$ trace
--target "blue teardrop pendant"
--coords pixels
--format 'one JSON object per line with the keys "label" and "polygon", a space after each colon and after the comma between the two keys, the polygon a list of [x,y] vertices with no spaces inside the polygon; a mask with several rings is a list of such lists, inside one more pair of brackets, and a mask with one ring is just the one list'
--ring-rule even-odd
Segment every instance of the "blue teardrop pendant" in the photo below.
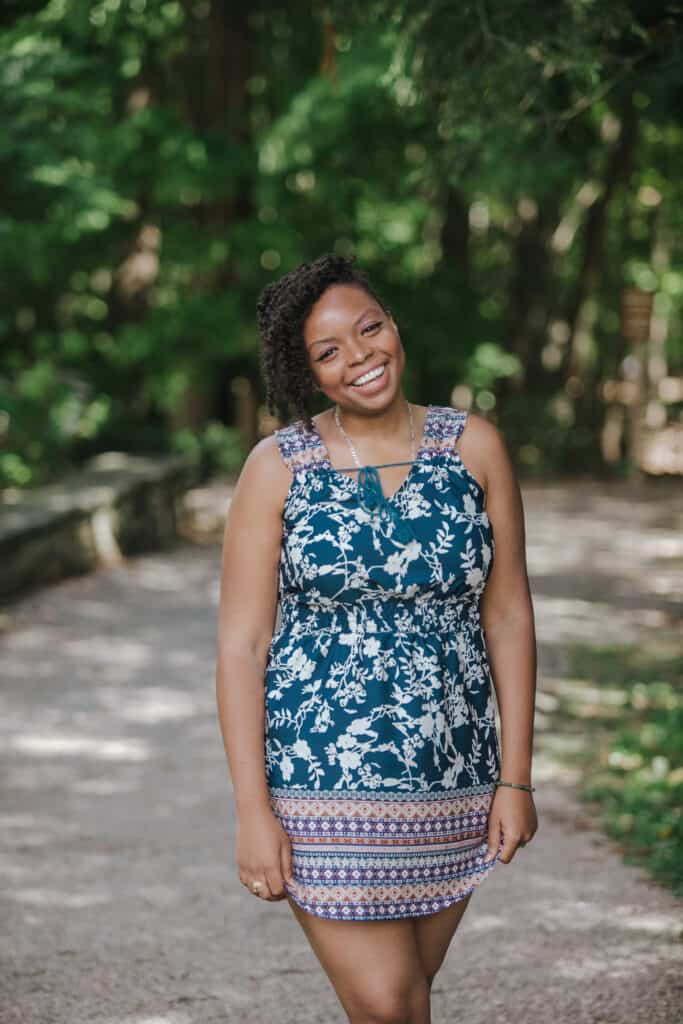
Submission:
{"label": "blue teardrop pendant", "polygon": [[368,465],[360,468],[358,475],[358,487],[359,501],[362,507],[371,512],[379,511],[381,518],[391,518],[394,524],[396,539],[401,543],[407,543],[414,538],[413,531],[401,516],[397,508],[389,501],[384,496],[378,471],[375,466]]}

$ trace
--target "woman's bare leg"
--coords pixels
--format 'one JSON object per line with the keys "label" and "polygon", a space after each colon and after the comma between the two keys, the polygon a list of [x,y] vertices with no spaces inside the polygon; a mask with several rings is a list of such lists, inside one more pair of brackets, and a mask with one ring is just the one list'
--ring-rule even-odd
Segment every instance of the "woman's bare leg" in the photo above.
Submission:
{"label": "woman's bare leg", "polygon": [[426,979],[430,989],[435,976],[442,964],[451,941],[471,899],[470,895],[446,908],[431,914],[417,917],[413,919],[418,950]]}
{"label": "woman's bare leg", "polygon": [[414,919],[378,921],[346,921],[323,919],[305,911],[288,895],[288,901],[314,952],[330,980],[351,1024],[430,1024],[429,988],[417,945]]}

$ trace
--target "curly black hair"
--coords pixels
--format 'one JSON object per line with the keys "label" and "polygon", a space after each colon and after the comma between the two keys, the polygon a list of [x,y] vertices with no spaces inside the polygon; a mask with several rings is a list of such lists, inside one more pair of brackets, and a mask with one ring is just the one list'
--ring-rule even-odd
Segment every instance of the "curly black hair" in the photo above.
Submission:
{"label": "curly black hair", "polygon": [[257,317],[261,340],[261,369],[266,385],[266,402],[269,413],[277,416],[284,415],[303,420],[310,430],[314,395],[316,387],[309,363],[303,336],[304,325],[313,306],[328,287],[338,284],[350,284],[359,286],[387,312],[387,308],[369,282],[364,272],[355,266],[355,257],[348,258],[334,254],[324,254],[312,262],[301,264],[264,288],[257,301]]}

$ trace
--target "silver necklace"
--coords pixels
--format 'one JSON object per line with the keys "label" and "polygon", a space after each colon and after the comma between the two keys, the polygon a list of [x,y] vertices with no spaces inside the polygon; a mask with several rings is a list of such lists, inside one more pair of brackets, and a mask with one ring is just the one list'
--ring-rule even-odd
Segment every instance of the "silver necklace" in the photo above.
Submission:
{"label": "silver necklace", "polygon": [[[343,427],[340,419],[339,406],[336,404],[334,414],[335,422],[340,432],[344,438],[350,450],[354,461],[357,467],[362,468],[362,464],[359,457],[356,449],[353,443]],[[407,402],[409,421],[410,436],[411,460],[415,460],[415,435],[411,403]]]}

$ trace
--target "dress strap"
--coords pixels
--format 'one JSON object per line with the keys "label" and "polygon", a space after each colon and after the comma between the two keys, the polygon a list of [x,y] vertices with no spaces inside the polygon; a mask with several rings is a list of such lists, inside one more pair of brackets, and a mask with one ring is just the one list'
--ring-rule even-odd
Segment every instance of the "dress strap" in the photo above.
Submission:
{"label": "dress strap", "polygon": [[434,410],[435,414],[429,419],[427,426],[427,432],[424,439],[424,451],[436,453],[444,451],[455,450],[458,441],[466,425],[469,414],[468,410],[455,408],[448,406],[440,406]]}
{"label": "dress strap", "polygon": [[298,421],[278,429],[274,432],[282,459],[293,474],[321,464],[325,462],[327,455],[325,447],[319,435],[314,431],[307,430],[303,420]]}
{"label": "dress strap", "polygon": [[449,406],[443,406],[438,408],[438,414],[433,417],[430,425],[429,438],[426,438],[425,455],[435,457],[444,454],[455,468],[458,476],[465,482],[473,496],[481,498],[482,502],[486,503],[486,490],[465,464],[462,459],[458,450],[457,445],[468,421],[469,411],[462,409],[455,409]]}

